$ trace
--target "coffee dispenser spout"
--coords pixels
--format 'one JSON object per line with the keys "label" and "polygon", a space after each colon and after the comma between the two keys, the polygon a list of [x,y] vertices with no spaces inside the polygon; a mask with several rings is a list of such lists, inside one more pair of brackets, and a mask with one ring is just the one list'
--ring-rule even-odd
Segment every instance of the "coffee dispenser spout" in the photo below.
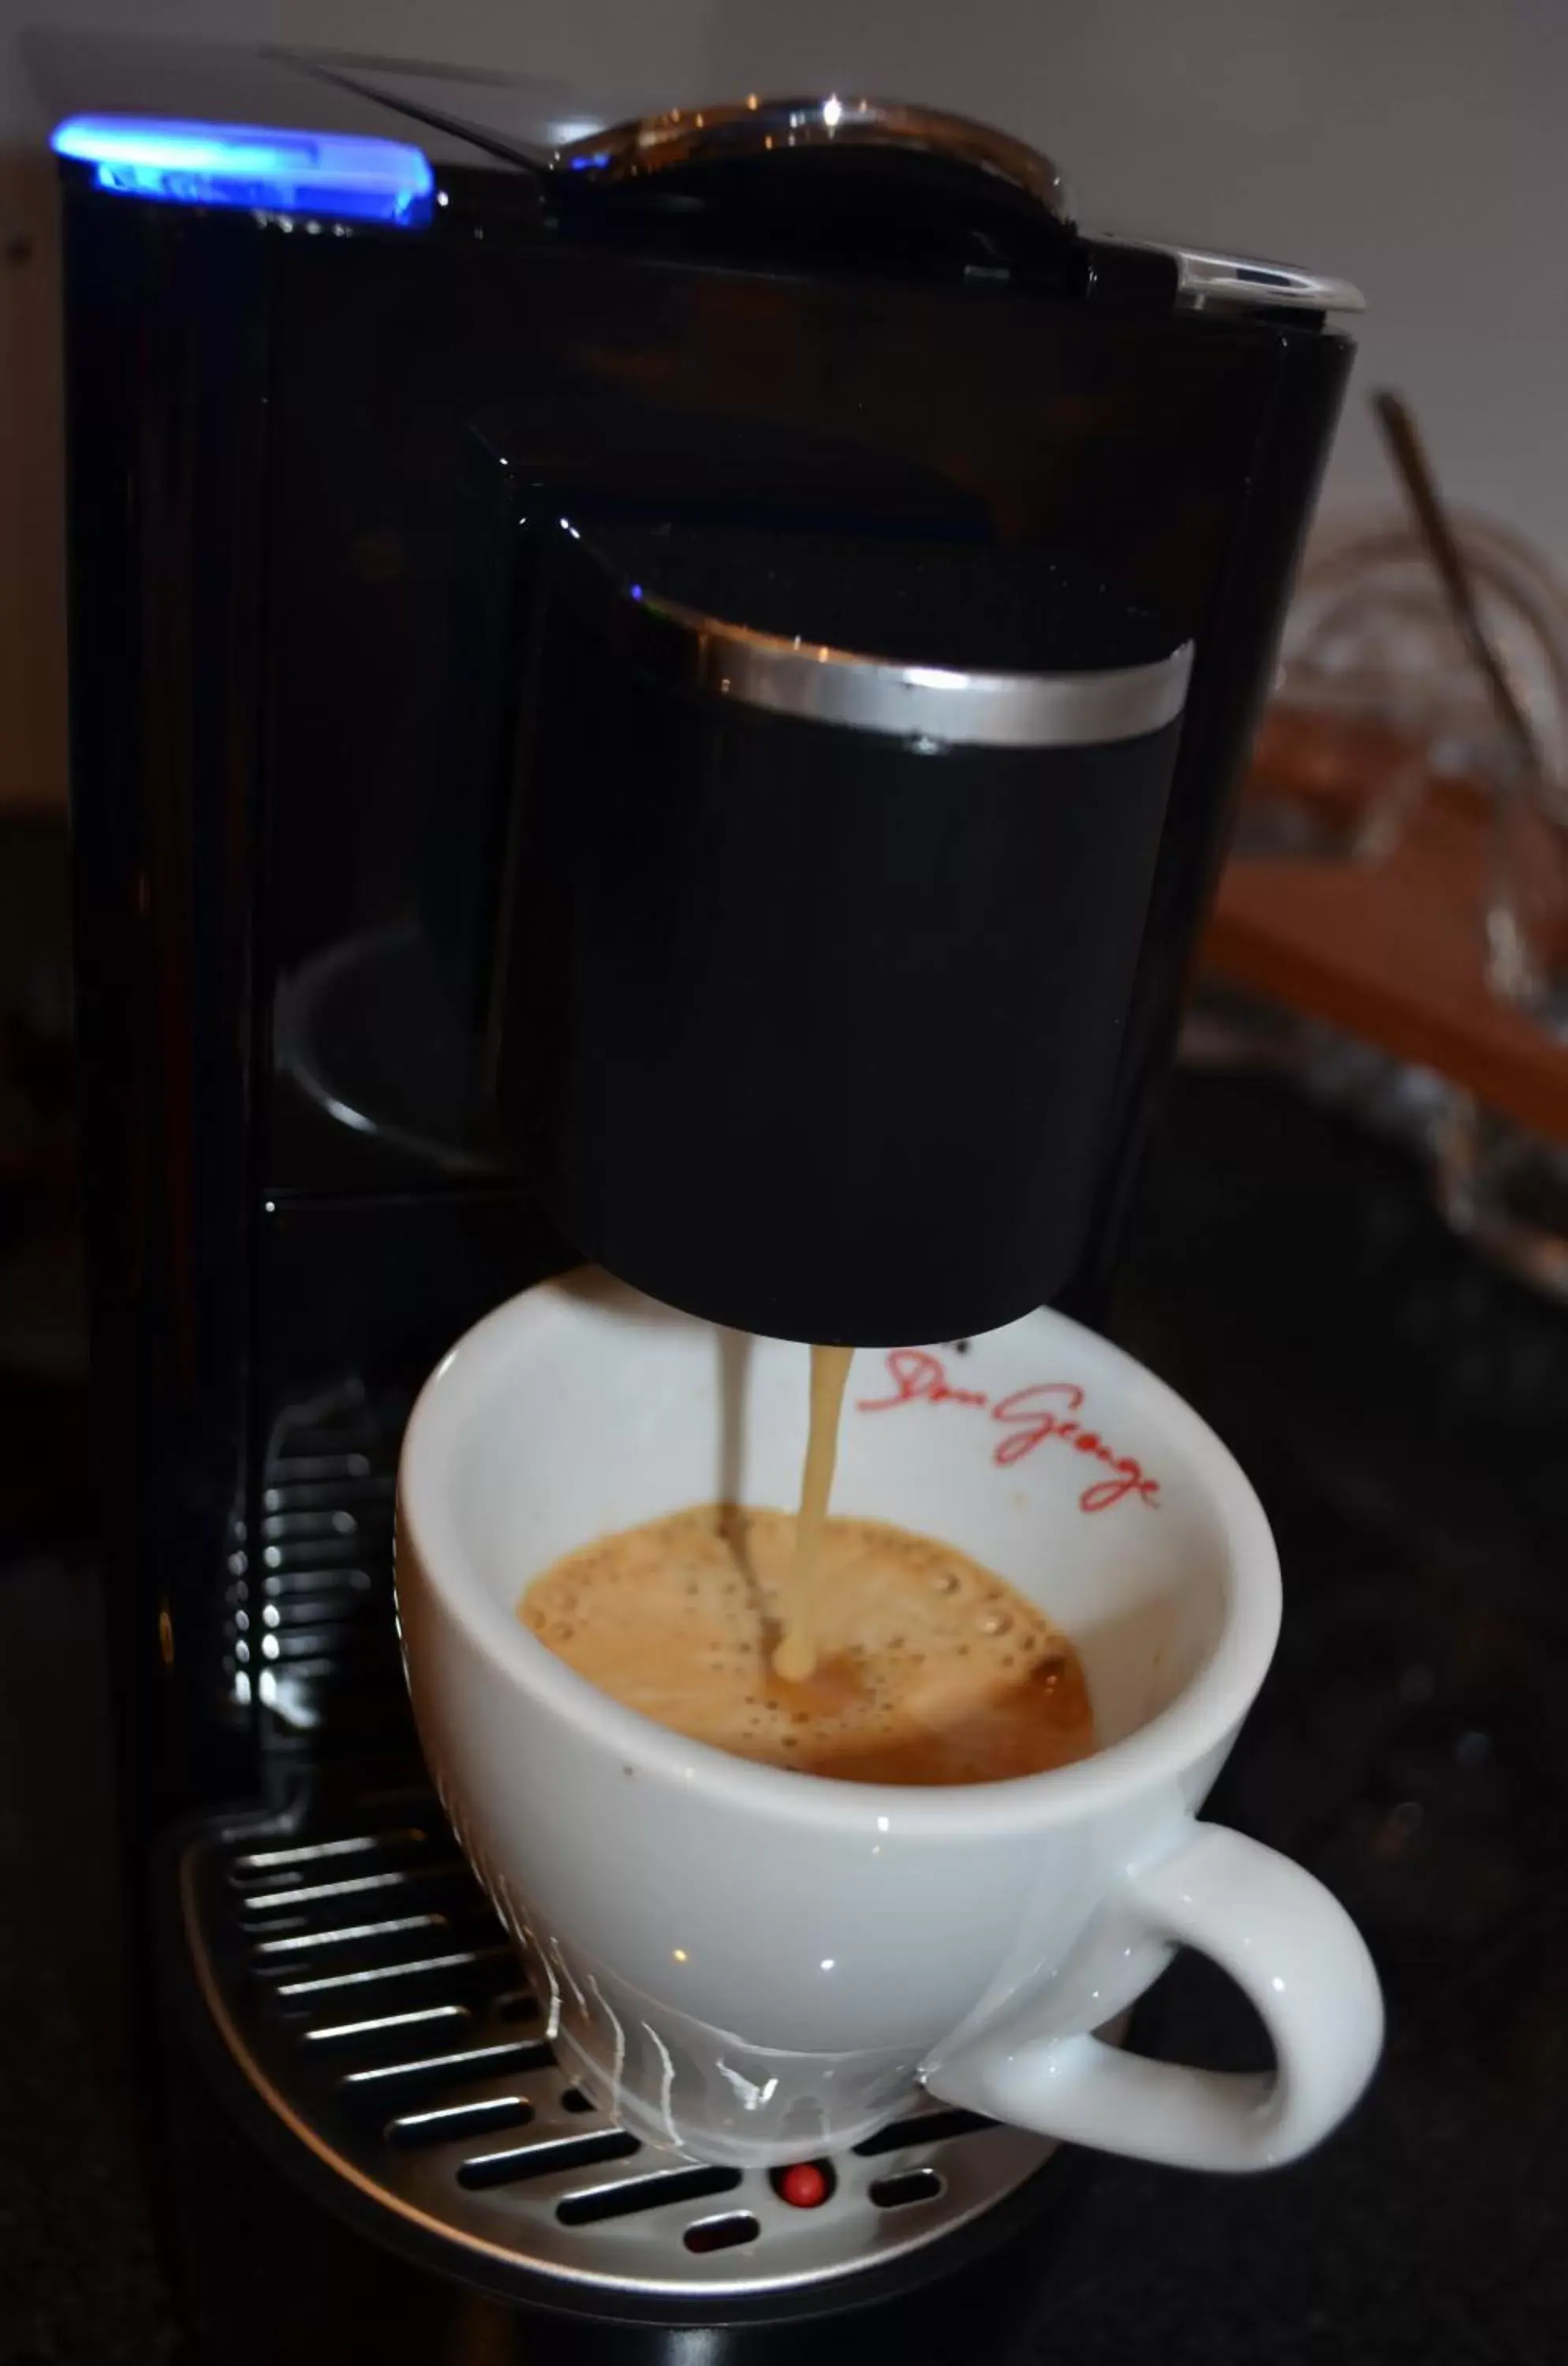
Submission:
{"label": "coffee dispenser spout", "polygon": [[818,1342],[893,1346],[987,1330],[1050,1297],[1072,1268],[1089,1218],[1193,652],[1168,625],[1064,554],[1024,547],[682,527],[580,529],[553,528],[505,925],[507,972],[497,1050],[502,1107],[550,1215],[582,1252],[656,1297],[731,1326]]}

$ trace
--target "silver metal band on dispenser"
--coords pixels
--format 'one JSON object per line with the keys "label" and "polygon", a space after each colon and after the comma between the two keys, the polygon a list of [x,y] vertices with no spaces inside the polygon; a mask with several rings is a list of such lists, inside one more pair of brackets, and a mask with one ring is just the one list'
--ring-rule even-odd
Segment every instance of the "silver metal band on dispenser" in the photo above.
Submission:
{"label": "silver metal band on dispenser", "polygon": [[938,744],[1030,748],[1100,744],[1134,738],[1162,728],[1182,712],[1194,654],[1190,641],[1157,660],[1131,667],[1036,674],[965,671],[903,663],[767,634],[707,615],[634,588],[623,595],[655,628],[660,662],[695,690],[800,719]]}

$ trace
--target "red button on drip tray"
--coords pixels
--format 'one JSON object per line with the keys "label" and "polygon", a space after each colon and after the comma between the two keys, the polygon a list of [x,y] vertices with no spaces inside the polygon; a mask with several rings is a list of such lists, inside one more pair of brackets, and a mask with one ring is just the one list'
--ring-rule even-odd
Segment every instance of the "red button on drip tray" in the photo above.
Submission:
{"label": "red button on drip tray", "polygon": [[813,2210],[828,2199],[830,2190],[829,2174],[815,2162],[803,2162],[792,2165],[775,2173],[775,2187],[782,2199],[794,2207]]}

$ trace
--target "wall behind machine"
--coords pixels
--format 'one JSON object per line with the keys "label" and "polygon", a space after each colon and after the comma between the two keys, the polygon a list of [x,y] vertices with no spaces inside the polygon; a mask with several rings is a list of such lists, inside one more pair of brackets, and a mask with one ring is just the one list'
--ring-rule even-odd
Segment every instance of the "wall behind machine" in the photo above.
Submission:
{"label": "wall behind machine", "polygon": [[[1397,383],[1416,403],[1450,497],[1531,536],[1568,578],[1568,469],[1562,461],[1561,389],[1568,381],[1568,308],[1561,294],[1558,227],[1568,215],[1568,156],[1560,100],[1568,84],[1568,11],[1533,0],[0,0],[0,805],[51,804],[64,794],[57,433],[49,170],[38,162],[45,130],[19,60],[18,28],[41,24],[206,40],[268,40],[519,72],[657,105],[761,90],[858,88],[914,97],[993,120],[1039,144],[1066,165],[1085,220],[1273,254],[1348,276],[1369,295],[1357,384]],[[1330,473],[1325,505],[1337,511],[1390,500],[1385,471],[1361,404],[1353,394]]]}

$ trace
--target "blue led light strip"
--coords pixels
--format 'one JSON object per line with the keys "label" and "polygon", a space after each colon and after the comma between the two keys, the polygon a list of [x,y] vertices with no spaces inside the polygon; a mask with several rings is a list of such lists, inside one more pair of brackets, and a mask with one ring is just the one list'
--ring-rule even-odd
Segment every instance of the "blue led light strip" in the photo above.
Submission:
{"label": "blue led light strip", "polygon": [[93,166],[98,188],[161,201],[417,228],[430,218],[434,180],[428,160],[417,147],[378,139],[260,127],[107,116],[77,116],[62,121],[51,136],[57,154]]}

